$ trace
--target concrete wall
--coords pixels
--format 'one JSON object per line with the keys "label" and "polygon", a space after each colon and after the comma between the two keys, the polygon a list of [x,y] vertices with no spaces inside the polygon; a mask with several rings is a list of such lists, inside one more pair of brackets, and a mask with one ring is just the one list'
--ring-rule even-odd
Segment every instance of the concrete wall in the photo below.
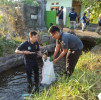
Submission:
{"label": "concrete wall", "polygon": [[[38,15],[39,7],[35,7],[27,4],[22,4],[22,10],[23,16],[25,20],[25,25],[27,28],[31,28],[35,29],[38,25],[38,21],[37,23],[38,17],[37,18]],[[34,18],[31,18],[32,15]]]}
{"label": "concrete wall", "polygon": [[[46,11],[51,11],[50,7],[59,6],[59,7],[64,6],[64,11],[63,9],[64,13],[64,19],[63,17],[64,21],[64,26],[66,23],[65,24],[66,18],[66,8],[68,7],[72,7],[72,0],[47,0],[46,9]],[[56,22],[58,25],[58,18],[57,16]],[[57,2],[59,2],[59,5],[56,5]],[[54,5],[51,4],[54,3]]]}
{"label": "concrete wall", "polygon": [[47,0],[37,0],[38,4],[39,2],[40,8],[40,9],[38,13],[38,23],[40,27],[46,27],[46,4]]}

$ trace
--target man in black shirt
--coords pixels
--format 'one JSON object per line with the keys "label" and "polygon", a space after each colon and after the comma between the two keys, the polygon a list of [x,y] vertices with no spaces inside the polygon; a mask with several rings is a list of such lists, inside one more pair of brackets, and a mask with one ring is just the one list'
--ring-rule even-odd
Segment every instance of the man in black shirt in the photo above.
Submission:
{"label": "man in black shirt", "polygon": [[75,30],[76,24],[76,20],[78,17],[76,12],[74,12],[74,8],[72,8],[72,12],[70,13],[69,14],[69,19],[70,23],[69,28],[74,27]]}
{"label": "man in black shirt", "polygon": [[59,26],[62,31],[63,29],[63,25],[64,27],[63,22],[63,8],[65,7],[61,6],[61,10],[58,11],[59,22]]}
{"label": "man in black shirt", "polygon": [[37,59],[37,54],[41,56],[42,56],[41,51],[40,53],[39,45],[37,41],[38,37],[37,33],[35,31],[31,31],[30,33],[29,31],[29,40],[22,43],[15,51],[15,53],[20,54],[24,54],[24,62],[27,75],[28,85],[28,91],[30,94],[32,87],[32,78],[31,80],[32,74],[32,69],[34,72],[34,77],[35,81],[36,91],[38,89],[39,77],[39,71]]}

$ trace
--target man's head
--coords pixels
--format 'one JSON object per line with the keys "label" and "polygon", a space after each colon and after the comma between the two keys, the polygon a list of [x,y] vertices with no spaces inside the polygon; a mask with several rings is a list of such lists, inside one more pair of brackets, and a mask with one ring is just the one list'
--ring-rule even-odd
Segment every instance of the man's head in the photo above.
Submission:
{"label": "man's head", "polygon": [[37,41],[38,39],[38,37],[37,32],[33,31],[30,31],[29,33],[29,37],[30,41],[34,42],[33,43]]}
{"label": "man's head", "polygon": [[72,8],[72,12],[73,11],[76,9]]}
{"label": "man's head", "polygon": [[60,29],[56,26],[51,26],[48,31],[52,37],[52,38],[57,39],[61,38],[60,37]]}
{"label": "man's head", "polygon": [[85,16],[86,14],[87,13],[82,14]]}
{"label": "man's head", "polygon": [[65,7],[61,6],[61,10],[62,9]]}

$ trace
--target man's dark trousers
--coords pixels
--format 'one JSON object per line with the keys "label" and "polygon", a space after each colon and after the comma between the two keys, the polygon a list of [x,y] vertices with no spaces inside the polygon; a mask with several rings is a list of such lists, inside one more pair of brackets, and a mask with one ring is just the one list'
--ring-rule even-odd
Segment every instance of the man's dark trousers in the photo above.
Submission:
{"label": "man's dark trousers", "polygon": [[74,50],[68,50],[68,52],[66,58],[66,72],[68,76],[72,76],[71,75],[74,71],[74,69],[81,54],[82,54],[82,50],[72,51]]}
{"label": "man's dark trousers", "polygon": [[28,84],[32,87],[32,78],[31,80],[32,74],[32,70],[34,72],[34,76],[35,84],[36,88],[38,88],[39,80],[39,71],[38,62],[36,61],[32,62],[34,63],[29,62],[31,63],[26,63],[25,66],[26,71],[27,75]]}

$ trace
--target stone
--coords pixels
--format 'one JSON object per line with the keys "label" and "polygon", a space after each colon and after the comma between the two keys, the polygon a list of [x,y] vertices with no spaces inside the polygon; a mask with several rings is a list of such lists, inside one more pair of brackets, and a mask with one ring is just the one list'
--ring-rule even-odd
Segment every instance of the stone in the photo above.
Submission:
{"label": "stone", "polygon": [[47,42],[49,43],[50,37],[49,35],[42,35],[41,43],[42,41],[42,43]]}
{"label": "stone", "polygon": [[55,43],[56,41],[57,40],[53,39],[50,35],[50,43]]}
{"label": "stone", "polygon": [[101,54],[101,46],[97,45],[95,46],[94,47],[91,51],[93,53],[97,54]]}

